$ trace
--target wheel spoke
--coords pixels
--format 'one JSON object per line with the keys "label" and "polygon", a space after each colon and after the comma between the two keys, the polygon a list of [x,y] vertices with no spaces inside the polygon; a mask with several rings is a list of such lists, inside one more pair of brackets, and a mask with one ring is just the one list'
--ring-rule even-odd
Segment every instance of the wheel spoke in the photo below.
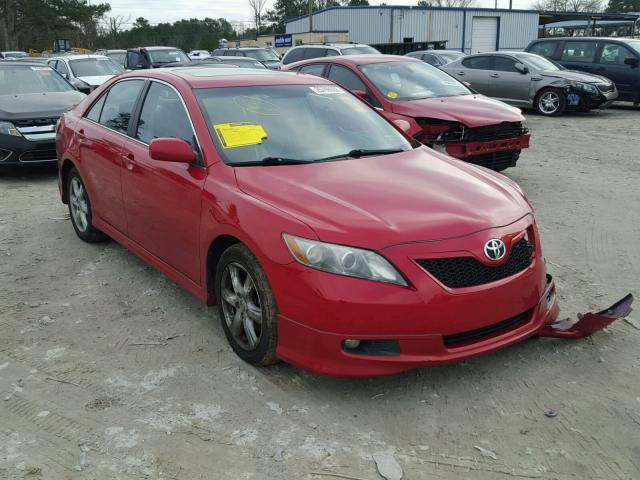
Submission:
{"label": "wheel spoke", "polygon": [[225,288],[221,292],[223,300],[233,306],[237,306],[238,300],[238,296],[229,290]]}
{"label": "wheel spoke", "polygon": [[244,295],[247,296],[251,291],[254,288],[252,279],[251,279],[250,275],[247,275],[243,286]]}
{"label": "wheel spoke", "polygon": [[252,322],[262,325],[262,310],[257,306],[252,303],[248,303],[247,306],[247,315]]}
{"label": "wheel spoke", "polygon": [[243,322],[244,329],[249,347],[253,349],[257,343],[258,339],[255,331],[253,322],[246,316]]}
{"label": "wheel spoke", "polygon": [[229,272],[231,277],[232,285],[234,292],[239,295],[243,294],[243,289],[242,284],[240,280],[239,271],[237,267],[233,265],[229,265]]}
{"label": "wheel spoke", "polygon": [[233,336],[237,338],[240,334],[243,327],[243,321],[242,314],[240,310],[236,310],[235,314],[232,319],[229,328]]}

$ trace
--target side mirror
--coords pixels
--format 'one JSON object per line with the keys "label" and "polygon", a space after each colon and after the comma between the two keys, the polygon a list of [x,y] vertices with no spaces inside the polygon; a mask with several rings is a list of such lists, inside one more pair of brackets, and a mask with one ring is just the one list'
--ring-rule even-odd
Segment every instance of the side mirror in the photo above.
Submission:
{"label": "side mirror", "polygon": [[630,65],[632,67],[636,67],[640,64],[640,60],[638,58],[632,57],[631,58],[627,58],[624,60],[624,64],[626,65]]}
{"label": "side mirror", "polygon": [[370,101],[368,93],[366,91],[358,90],[353,90],[352,93],[361,99],[367,102],[368,103],[370,103]]}
{"label": "side mirror", "polygon": [[530,72],[528,67],[521,63],[516,63],[514,66],[516,70],[522,74],[527,74]]}
{"label": "side mirror", "polygon": [[161,161],[181,163],[191,163],[196,160],[196,156],[190,144],[183,139],[173,138],[158,138],[151,141],[149,148],[150,157],[154,160]]}

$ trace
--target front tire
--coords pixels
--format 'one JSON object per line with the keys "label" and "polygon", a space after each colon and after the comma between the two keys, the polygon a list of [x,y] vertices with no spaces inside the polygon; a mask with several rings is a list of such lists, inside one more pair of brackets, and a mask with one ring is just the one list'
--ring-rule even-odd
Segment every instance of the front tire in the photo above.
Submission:
{"label": "front tire", "polygon": [[276,352],[277,340],[277,308],[271,288],[263,271],[254,255],[243,244],[234,244],[223,253],[217,266],[215,278],[215,289],[218,311],[226,337],[236,354],[245,361],[252,364],[266,366],[277,362]]}
{"label": "front tire", "polygon": [[545,88],[540,91],[536,97],[535,104],[535,108],[541,115],[548,116],[560,116],[565,111],[567,103],[566,96],[560,89],[550,87],[552,88]]}
{"label": "front tire", "polygon": [[67,182],[68,204],[71,221],[74,229],[79,238],[86,242],[93,243],[104,241],[108,238],[103,232],[95,228],[92,224],[92,212],[91,205],[87,191],[77,169],[72,168],[68,176]]}

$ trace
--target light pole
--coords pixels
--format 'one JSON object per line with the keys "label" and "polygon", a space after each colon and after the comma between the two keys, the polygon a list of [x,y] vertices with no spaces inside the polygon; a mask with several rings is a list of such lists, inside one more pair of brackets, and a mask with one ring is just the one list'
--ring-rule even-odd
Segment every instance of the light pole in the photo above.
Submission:
{"label": "light pole", "polygon": [[310,34],[313,30],[313,22],[312,18],[313,8],[313,0],[310,0],[308,1],[309,29]]}

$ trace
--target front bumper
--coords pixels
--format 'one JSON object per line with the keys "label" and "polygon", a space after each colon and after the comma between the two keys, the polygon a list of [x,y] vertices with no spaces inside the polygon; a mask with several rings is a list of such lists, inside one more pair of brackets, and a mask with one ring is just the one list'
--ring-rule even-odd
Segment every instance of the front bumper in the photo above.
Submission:
{"label": "front bumper", "polygon": [[618,97],[618,92],[615,88],[612,90],[607,92],[589,93],[569,87],[567,94],[567,108],[571,110],[580,110],[601,109],[608,108]]}
{"label": "front bumper", "polygon": [[525,134],[519,136],[505,139],[481,141],[477,141],[453,143],[449,143],[443,144],[447,154],[455,158],[464,160],[470,157],[500,152],[517,151],[530,147],[530,134]]}
{"label": "front bumper", "polygon": [[42,140],[29,140],[22,136],[17,137],[6,135],[0,135],[0,167],[19,166],[54,165],[57,161],[55,138]]}

